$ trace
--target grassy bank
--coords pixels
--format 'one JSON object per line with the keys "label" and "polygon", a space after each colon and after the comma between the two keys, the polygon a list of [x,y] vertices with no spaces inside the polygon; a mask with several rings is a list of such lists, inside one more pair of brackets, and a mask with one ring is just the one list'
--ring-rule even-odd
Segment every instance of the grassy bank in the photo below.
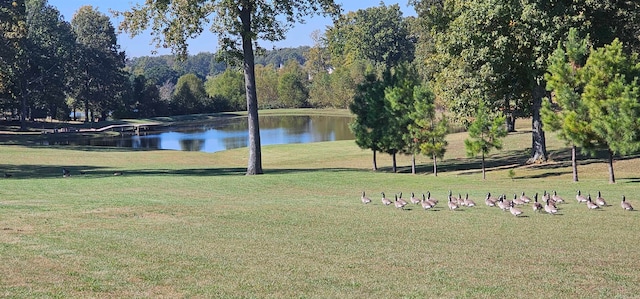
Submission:
{"label": "grassy bank", "polygon": [[[615,163],[618,184],[609,185],[605,160],[589,159],[582,161],[579,183],[572,183],[568,149],[550,135],[547,140],[552,161],[544,165],[523,165],[531,137],[525,130],[508,136],[504,150],[490,156],[487,180],[482,182],[478,160],[464,158],[464,133],[450,135],[450,146],[437,178],[429,175],[431,160],[418,157],[420,175],[409,175],[409,157],[398,157],[401,173],[390,173],[390,156],[378,154],[379,172],[370,172],[371,152],[360,149],[351,141],[269,146],[263,147],[264,176],[244,176],[248,154],[245,148],[215,153],[52,147],[0,146],[0,170],[13,176],[0,179],[0,297],[145,297],[286,298],[511,297],[562,298],[633,297],[640,293],[640,235],[633,230],[640,225],[640,212],[624,212],[619,205],[622,194],[640,209],[638,159],[622,159]],[[559,206],[559,216],[533,212],[530,206],[523,207],[524,217],[516,217],[481,203],[486,192],[512,194],[524,191],[530,195],[555,190],[569,202]],[[404,212],[381,204],[379,193],[421,193],[429,191],[441,201],[436,211],[424,211],[414,205]],[[599,189],[612,205],[593,212],[574,200],[576,189],[594,195]],[[449,190],[469,194],[479,206],[452,212],[446,209],[445,196]],[[362,205],[358,198],[364,189],[373,199],[372,205]],[[72,177],[62,178],[62,166],[71,169]],[[515,174],[514,180],[507,175],[511,168]]]}

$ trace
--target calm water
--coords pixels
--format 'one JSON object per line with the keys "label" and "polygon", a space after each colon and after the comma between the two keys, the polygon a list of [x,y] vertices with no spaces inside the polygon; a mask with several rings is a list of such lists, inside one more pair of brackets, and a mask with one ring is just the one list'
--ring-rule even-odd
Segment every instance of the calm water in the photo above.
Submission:
{"label": "calm water", "polygon": [[[214,152],[248,146],[247,118],[235,118],[209,124],[186,127],[170,127],[163,131],[144,134],[140,136],[121,136],[105,138],[78,139],[65,141],[63,144],[136,148],[137,149],[160,149],[190,151]],[[352,118],[346,117],[314,116],[261,116],[260,121],[260,127],[261,145],[320,142],[321,141],[351,140],[355,138],[347,126]]]}

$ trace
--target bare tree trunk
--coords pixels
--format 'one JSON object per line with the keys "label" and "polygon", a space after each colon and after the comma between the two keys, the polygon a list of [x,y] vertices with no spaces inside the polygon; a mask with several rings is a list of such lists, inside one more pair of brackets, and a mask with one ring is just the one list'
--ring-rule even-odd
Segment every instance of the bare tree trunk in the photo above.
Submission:
{"label": "bare tree trunk", "polygon": [[481,161],[482,167],[482,172],[483,180],[486,180],[485,162],[485,156],[483,151],[482,156],[482,163]]}
{"label": "bare tree trunk", "polygon": [[576,154],[577,149],[575,145],[572,145],[572,160],[573,178],[573,182],[579,182],[578,178],[577,159],[577,152]]}
{"label": "bare tree trunk", "polygon": [[543,86],[539,83],[537,83],[533,90],[532,95],[533,100],[532,111],[532,154],[531,158],[526,163],[534,163],[540,161],[544,162],[547,160],[546,143],[545,136],[544,132],[542,128],[542,123],[540,113],[542,103],[542,99],[545,95],[546,92]]}
{"label": "bare tree trunk", "polygon": [[372,150],[373,154],[373,171],[377,171],[378,170],[377,165],[376,150]]}
{"label": "bare tree trunk", "polygon": [[413,154],[412,157],[412,174],[416,174],[416,169],[415,154]]}
{"label": "bare tree trunk", "polygon": [[396,173],[397,171],[396,154],[395,151],[392,155],[392,169],[393,173]]}
{"label": "bare tree trunk", "polygon": [[506,124],[507,132],[515,132],[515,123],[516,119],[514,116],[512,111],[511,111],[506,114]]}
{"label": "bare tree trunk", "polygon": [[613,166],[613,153],[610,149],[609,152],[608,166],[609,170],[609,183],[613,184],[614,183],[615,183],[614,169]]}
{"label": "bare tree trunk", "polygon": [[252,42],[251,14],[252,8],[250,5],[242,8],[240,15],[243,27],[242,39],[244,63],[245,86],[247,103],[249,140],[249,153],[248,166],[246,174],[251,175],[262,174],[261,151],[260,135],[255,75],[254,54]]}
{"label": "bare tree trunk", "polygon": [[27,89],[25,89],[23,84],[20,89],[21,104],[20,123],[20,130],[22,131],[26,131],[27,129],[26,121],[27,107]]}
{"label": "bare tree trunk", "polygon": [[433,157],[433,172],[434,176],[437,176],[437,155],[434,154]]}

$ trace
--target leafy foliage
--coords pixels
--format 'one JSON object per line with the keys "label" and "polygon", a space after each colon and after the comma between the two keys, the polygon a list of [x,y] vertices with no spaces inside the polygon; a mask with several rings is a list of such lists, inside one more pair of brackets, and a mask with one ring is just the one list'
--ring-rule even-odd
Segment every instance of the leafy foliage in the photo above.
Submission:
{"label": "leafy foliage", "polygon": [[189,114],[202,113],[207,104],[207,97],[203,82],[194,74],[187,74],[179,78],[174,94],[172,105],[173,111],[177,114]]}
{"label": "leafy foliage", "polygon": [[381,146],[380,144],[384,135],[387,124],[388,115],[385,108],[384,93],[385,87],[384,83],[378,80],[374,74],[368,74],[363,82],[359,84],[353,101],[349,107],[351,111],[356,117],[354,121],[350,124],[350,128],[355,136],[355,142],[360,148],[367,149],[371,149],[373,153],[373,170],[377,170],[375,155],[376,151],[380,150]]}
{"label": "leafy foliage", "polygon": [[[616,39],[609,45],[597,49],[591,53],[584,68],[584,77],[585,85],[582,97],[588,108],[593,130],[598,137],[605,142],[607,148],[611,154],[629,155],[640,150],[640,83],[640,62],[636,53],[630,56],[624,53],[622,43]],[[610,182],[615,182],[612,165],[610,165]]]}
{"label": "leafy foliage", "polygon": [[417,150],[422,154],[429,156],[434,161],[433,172],[437,177],[437,159],[444,157],[448,143],[446,137],[448,130],[448,123],[445,117],[437,117],[434,103],[435,97],[432,91],[426,85],[419,85],[414,88],[414,109],[409,115],[412,121],[409,125],[410,140],[409,141],[413,150]]}
{"label": "leafy foliage", "polygon": [[506,136],[507,132],[504,126],[505,116],[503,115],[498,116],[491,114],[489,110],[481,100],[478,108],[475,119],[471,124],[468,131],[469,133],[469,138],[465,140],[465,147],[468,157],[475,157],[480,153],[482,160],[482,167],[483,179],[486,179],[485,166],[485,156],[493,149],[501,150],[502,146],[502,138]]}
{"label": "leafy foliage", "polygon": [[72,80],[73,92],[75,97],[82,100],[85,109],[86,121],[93,121],[94,117],[88,117],[95,113],[99,113],[102,120],[106,119],[110,111],[118,104],[115,100],[123,98],[126,87],[127,79],[123,71],[124,63],[124,53],[119,51],[115,30],[108,17],[89,6],[82,6],[75,15],[71,24],[76,37],[77,49],[75,53],[75,61]]}
{"label": "leafy foliage", "polygon": [[246,109],[246,98],[244,86],[244,77],[241,71],[229,67],[226,71],[219,75],[209,78],[205,83],[206,94],[216,102],[216,106],[222,111],[238,111]]}

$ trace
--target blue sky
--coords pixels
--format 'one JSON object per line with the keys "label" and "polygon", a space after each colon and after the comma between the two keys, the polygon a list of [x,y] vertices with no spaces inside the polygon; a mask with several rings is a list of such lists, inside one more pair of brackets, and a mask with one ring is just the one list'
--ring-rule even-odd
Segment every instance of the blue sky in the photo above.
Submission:
{"label": "blue sky", "polygon": [[[113,26],[117,28],[120,20],[113,17],[109,11],[112,10],[123,11],[127,10],[136,3],[143,2],[139,0],[48,0],[49,4],[57,8],[64,17],[65,21],[71,21],[75,12],[82,6],[88,5],[92,6],[112,19]],[[327,26],[332,24],[329,19],[318,16],[313,17],[306,17],[306,24],[297,24],[289,31],[285,40],[274,43],[261,43],[262,46],[268,49],[272,48],[295,47],[306,45],[312,46],[313,42],[310,36],[314,30],[324,31]],[[132,39],[128,35],[123,33],[118,36],[118,42],[122,49],[126,52],[128,57],[150,56],[155,48],[151,43],[151,38],[149,34],[143,34]],[[200,52],[216,52],[218,41],[214,35],[208,32],[205,32],[197,38],[189,41],[189,54],[196,54]],[[380,5],[381,0],[336,0],[336,3],[342,4],[344,12],[352,11]],[[398,1],[384,1],[385,5],[399,4],[404,16],[416,15],[413,7],[407,5],[408,0],[400,0]],[[161,48],[157,50],[157,55],[169,54],[170,50]]]}

